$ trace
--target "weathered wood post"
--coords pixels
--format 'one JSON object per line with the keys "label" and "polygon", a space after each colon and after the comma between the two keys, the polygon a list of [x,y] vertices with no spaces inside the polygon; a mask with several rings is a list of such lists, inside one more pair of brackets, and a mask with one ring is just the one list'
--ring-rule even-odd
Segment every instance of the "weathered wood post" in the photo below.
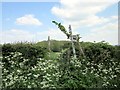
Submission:
{"label": "weathered wood post", "polygon": [[78,44],[80,53],[82,53],[84,58],[85,58],[85,55],[82,48],[80,44],[80,41],[79,41],[81,37],[80,38],[79,34],[75,35],[77,36],[77,40],[76,38]]}
{"label": "weathered wood post", "polygon": [[72,32],[71,25],[69,25],[69,30],[71,43],[72,43],[73,55],[76,60],[76,53],[74,45]]}
{"label": "weathered wood post", "polygon": [[50,52],[51,51],[50,46],[50,36],[48,36],[48,51]]}

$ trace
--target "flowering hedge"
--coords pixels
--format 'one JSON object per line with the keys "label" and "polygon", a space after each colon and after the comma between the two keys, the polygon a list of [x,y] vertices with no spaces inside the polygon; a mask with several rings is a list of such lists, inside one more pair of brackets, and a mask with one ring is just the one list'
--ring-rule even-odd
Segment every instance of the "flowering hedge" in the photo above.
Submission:
{"label": "flowering hedge", "polygon": [[[8,60],[9,64],[8,68],[5,68],[6,64],[4,61],[2,64],[3,69],[2,78],[3,78],[2,85],[3,88],[67,88],[65,87],[70,88],[92,88],[111,87],[119,87],[120,85],[120,81],[119,77],[120,73],[120,63],[116,62],[114,62],[114,59],[111,59],[109,63],[107,65],[103,63],[99,63],[98,65],[92,63],[84,59],[78,60],[80,59],[71,59],[69,63],[65,63],[51,60],[45,60],[40,58],[36,58],[38,59],[37,65],[33,66],[28,66],[29,60],[30,59],[24,59],[26,58],[22,57],[22,53],[16,52],[15,53],[11,53],[9,56],[5,57],[3,57],[4,60]],[[96,66],[97,68],[94,67]]]}
{"label": "flowering hedge", "polygon": [[[54,82],[52,81],[56,81],[56,83],[58,79],[60,74],[59,73],[58,67],[58,63],[55,62],[57,61],[49,60],[45,60],[40,58],[36,58],[37,60],[37,64],[34,66],[29,66],[29,62],[30,60],[23,57],[22,54],[23,53],[17,52],[11,52],[10,55],[2,58],[3,62],[2,63],[3,70],[2,68],[2,87],[5,88],[40,88],[51,87],[55,87]],[[6,62],[3,61],[8,61],[7,65]]]}
{"label": "flowering hedge", "polygon": [[[26,57],[23,52],[14,51],[10,49],[8,53],[7,54],[7,50],[1,58],[2,58],[2,88],[53,88],[51,89],[56,88],[54,89],[61,88],[116,88],[120,87],[120,62],[118,57],[113,55],[112,55],[115,49],[116,48],[114,48],[110,46],[109,47],[104,44],[105,45],[100,46],[100,47],[96,45],[86,45],[88,46],[84,47],[84,51],[86,48],[85,54],[86,54],[86,58],[79,57],[76,59],[74,59],[71,55],[69,59],[66,57],[57,57],[60,59],[52,60],[47,60],[44,58],[37,57],[31,58]],[[62,55],[66,56],[65,52],[62,52]],[[91,53],[88,56],[87,54]],[[89,53],[86,52],[90,51],[89,52]],[[99,55],[98,53],[99,51]]]}

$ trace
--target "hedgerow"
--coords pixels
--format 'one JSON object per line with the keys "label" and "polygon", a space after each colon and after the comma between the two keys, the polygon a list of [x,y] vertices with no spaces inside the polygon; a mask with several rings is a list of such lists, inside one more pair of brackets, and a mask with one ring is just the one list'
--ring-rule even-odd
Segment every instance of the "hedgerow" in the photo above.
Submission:
{"label": "hedgerow", "polygon": [[[47,50],[35,45],[25,45],[25,47],[20,45],[17,46],[9,44],[1,46],[3,47],[2,52],[3,50],[3,54],[1,58],[2,60],[2,88],[50,88],[54,89],[61,88],[119,88],[120,86],[120,71],[119,50],[119,46],[112,46],[105,43],[85,43],[87,44],[81,43],[82,46],[85,54],[85,58],[81,55],[78,49],[79,48],[76,48],[77,54],[77,59],[73,58],[71,48],[65,48],[67,49],[60,53],[62,54],[55,60],[46,59],[43,57],[49,53],[43,50]],[[26,50],[26,54],[24,50],[24,48]],[[69,49],[70,53],[67,53]],[[28,48],[28,49],[25,48],[29,47]],[[17,48],[20,47],[22,48]]]}

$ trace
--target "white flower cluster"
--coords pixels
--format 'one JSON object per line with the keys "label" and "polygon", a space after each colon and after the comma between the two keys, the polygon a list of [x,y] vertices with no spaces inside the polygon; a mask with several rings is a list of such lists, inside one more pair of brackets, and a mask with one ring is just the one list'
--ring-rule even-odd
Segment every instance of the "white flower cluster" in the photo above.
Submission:
{"label": "white flower cluster", "polygon": [[[47,88],[52,87],[50,88],[55,88],[57,87],[55,83],[59,82],[59,80],[63,74],[64,72],[65,71],[60,71],[60,69],[58,69],[63,67],[61,66],[60,68],[60,63],[54,60],[47,60],[40,58],[36,58],[37,62],[37,64],[33,66],[27,66],[26,62],[28,62],[32,60],[23,57],[22,53],[18,52],[12,52],[9,56],[1,57],[3,60],[8,61],[9,64],[6,64],[6,62],[3,62],[1,63],[3,68],[2,78],[3,78],[2,82],[3,84],[3,88],[8,87],[13,87],[17,88],[21,87],[18,85],[22,85],[24,87],[29,88],[38,87],[43,88]],[[114,61],[113,59],[109,60],[109,64],[105,62],[107,62],[108,61],[102,62],[100,62],[97,64],[91,61],[88,61],[84,59],[78,60],[80,59],[73,59],[75,58],[71,59],[69,64],[71,65],[72,64],[75,69],[73,72],[75,71],[79,71],[76,73],[79,74],[79,73],[84,76],[89,80],[93,80],[90,78],[99,78],[98,82],[99,82],[101,86],[105,87],[111,85],[111,80],[113,80],[117,78],[118,76],[117,72],[118,73],[120,74],[120,63]],[[115,87],[117,87],[117,85],[115,84],[112,85]],[[68,67],[65,67],[66,70],[69,70]],[[71,73],[71,71],[67,71],[70,73]],[[7,67],[5,66],[10,65]],[[94,77],[91,76],[93,75]],[[87,81],[90,82],[92,81]]]}
{"label": "white flower cluster", "polygon": [[[120,77],[117,75],[120,75],[120,68],[119,70],[120,66],[120,63],[119,63],[115,61],[114,60],[114,59],[109,60],[105,60],[105,62],[100,62],[97,64],[98,63],[94,63],[94,61],[90,61],[83,59],[80,60],[76,59],[71,59],[70,63],[71,63],[75,66],[76,70],[79,70],[79,74],[80,73],[85,76],[88,77],[88,80],[90,76],[90,74],[93,75],[93,81],[95,76],[96,79],[100,78],[102,79],[96,82],[101,83],[99,87],[105,87],[109,86],[113,87],[117,87],[116,83],[112,83],[112,81],[118,77]],[[88,81],[89,83],[89,79]]]}
{"label": "white flower cluster", "polygon": [[[58,66],[60,65],[53,60],[47,60],[39,58],[36,58],[38,62],[37,61],[37,65],[29,67],[25,65],[25,63],[30,61],[30,59],[27,59],[22,56],[22,53],[16,52],[12,52],[9,56],[3,57],[1,58],[3,58],[9,62],[10,66],[10,67],[5,68],[6,64],[4,61],[2,64],[3,68],[3,72],[2,74],[3,78],[2,82],[3,84],[3,88],[8,87],[18,87],[19,89],[19,84],[21,84],[25,87],[27,88],[38,87],[42,88],[51,87],[55,87],[53,83],[54,83],[54,81],[58,82],[60,75],[59,76],[59,71]],[[21,60],[23,61],[19,62],[17,61]]]}

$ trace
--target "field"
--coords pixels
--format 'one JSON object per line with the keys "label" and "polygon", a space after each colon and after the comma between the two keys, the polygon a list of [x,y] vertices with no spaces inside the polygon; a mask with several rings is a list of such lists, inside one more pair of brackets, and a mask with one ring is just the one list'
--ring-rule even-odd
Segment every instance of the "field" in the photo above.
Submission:
{"label": "field", "polygon": [[112,46],[105,42],[92,43],[90,42],[80,42],[82,48],[84,52],[85,56],[83,56],[79,49],[79,45],[75,44],[75,47],[77,58],[74,58],[73,55],[71,44],[69,41],[59,41],[53,40],[51,41],[51,45],[50,47],[51,51],[48,50],[48,46],[47,41],[44,41],[36,43],[22,43],[22,42],[10,44],[5,44],[1,45],[2,49],[2,54],[1,58],[2,62],[1,61],[2,69],[2,88],[47,88],[51,89],[66,88],[120,88],[120,46]]}

